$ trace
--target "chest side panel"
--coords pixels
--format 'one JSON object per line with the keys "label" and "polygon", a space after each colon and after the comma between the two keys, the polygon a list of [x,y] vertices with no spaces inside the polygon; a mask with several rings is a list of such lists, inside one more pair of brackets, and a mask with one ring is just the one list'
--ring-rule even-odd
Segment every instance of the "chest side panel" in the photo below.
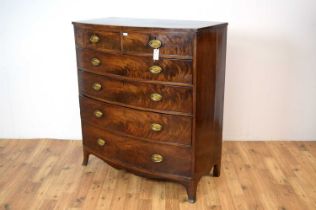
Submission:
{"label": "chest side panel", "polygon": [[195,124],[194,145],[195,143],[195,174],[202,175],[208,174],[214,165],[220,165],[222,138],[222,125],[223,111],[224,89],[225,62],[226,42],[226,27],[210,30],[203,30],[197,33],[197,37],[196,56],[195,61],[196,85]]}

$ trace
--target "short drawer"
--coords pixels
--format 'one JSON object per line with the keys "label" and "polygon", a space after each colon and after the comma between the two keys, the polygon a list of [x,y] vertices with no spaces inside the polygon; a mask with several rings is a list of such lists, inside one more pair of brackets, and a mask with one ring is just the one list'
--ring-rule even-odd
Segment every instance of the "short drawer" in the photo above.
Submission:
{"label": "short drawer", "polygon": [[158,84],[153,84],[138,82],[134,82],[98,75],[83,71],[78,71],[79,77],[79,84],[80,92],[88,96],[103,100],[124,104],[135,107],[148,109],[178,112],[192,114],[192,87],[173,86]]}
{"label": "short drawer", "polygon": [[174,56],[172,55],[181,56],[186,56],[190,57],[193,53],[193,38],[194,34],[189,32],[161,32],[157,33],[153,32],[139,32],[129,31],[123,38],[123,51],[126,52],[143,53],[152,54],[154,48],[159,48],[160,55],[165,55]]}
{"label": "short drawer", "polygon": [[82,69],[100,74],[110,74],[128,77],[136,79],[151,80],[173,82],[187,83],[192,84],[192,60],[159,59],[158,61],[154,61],[152,57],[144,56],[123,55],[119,55],[104,53],[98,51],[87,49],[78,49],[77,54],[78,66]]}
{"label": "short drawer", "polygon": [[120,32],[101,31],[93,30],[89,31],[91,30],[76,29],[75,31],[75,35],[76,45],[80,47],[93,48],[91,49],[103,50],[108,51],[106,50],[113,51],[121,51],[121,37]]}
{"label": "short drawer", "polygon": [[186,176],[190,176],[191,158],[190,154],[191,148],[186,148],[169,145],[163,145],[138,141],[134,139],[120,136],[97,128],[89,125],[83,124],[82,128],[83,130],[83,144],[99,156],[117,162],[121,162],[134,168],[138,168],[156,172]]}
{"label": "short drawer", "polygon": [[166,142],[175,143],[185,145],[191,145],[191,133],[192,119],[191,117],[161,114],[151,112],[141,111],[120,106],[101,102],[81,96],[80,99],[80,108],[82,121],[92,124],[100,128],[133,136],[139,138],[151,141]]}

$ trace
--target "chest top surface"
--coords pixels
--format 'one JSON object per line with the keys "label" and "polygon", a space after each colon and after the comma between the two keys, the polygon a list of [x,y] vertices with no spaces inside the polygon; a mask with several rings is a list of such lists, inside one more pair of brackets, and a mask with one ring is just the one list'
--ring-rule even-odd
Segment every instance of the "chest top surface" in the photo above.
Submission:
{"label": "chest top surface", "polygon": [[90,24],[95,25],[114,26],[129,27],[152,28],[159,28],[180,29],[194,29],[192,30],[217,26],[227,25],[227,23],[221,22],[200,21],[188,20],[178,20],[156,19],[146,19],[126,18],[110,17],[108,18],[104,18],[88,20],[75,21],[72,23],[77,24]]}

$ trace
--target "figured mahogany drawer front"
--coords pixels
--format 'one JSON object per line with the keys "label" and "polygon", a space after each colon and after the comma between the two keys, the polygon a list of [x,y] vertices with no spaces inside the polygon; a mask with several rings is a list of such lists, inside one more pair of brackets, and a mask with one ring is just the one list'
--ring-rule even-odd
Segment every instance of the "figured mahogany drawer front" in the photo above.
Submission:
{"label": "figured mahogany drawer front", "polygon": [[[137,32],[131,31],[125,36],[123,36],[123,52],[131,52],[153,54],[153,48],[159,48],[160,54],[163,55],[191,56],[192,56],[193,42],[193,33],[185,32],[162,32],[158,33],[142,32]],[[157,41],[152,42],[156,39]]]}
{"label": "figured mahogany drawer front", "polygon": [[118,162],[118,161],[129,165],[134,168],[140,168],[145,170],[171,174],[176,174],[184,176],[189,176],[190,174],[191,161],[190,152],[190,148],[179,147],[168,145],[163,145],[134,140],[135,139],[120,136],[85,124],[82,125],[83,132],[83,144],[95,153],[100,156],[113,161]]}
{"label": "figured mahogany drawer front", "polygon": [[[103,129],[105,129],[137,137],[142,139],[155,141],[176,143],[189,145],[191,142],[191,117],[162,114],[152,112],[140,111],[120,106],[101,102],[81,96],[80,99],[80,107],[82,120]],[[102,113],[100,117],[95,115],[96,110]]]}
{"label": "figured mahogany drawer front", "polygon": [[[186,60],[164,59],[162,58],[157,61],[153,61],[152,57],[144,56],[122,55],[118,55],[99,52],[94,50],[86,49],[77,49],[78,67],[88,71],[100,74],[110,74],[128,77],[137,79],[162,81],[173,82],[187,83],[192,84],[192,60]],[[93,63],[96,58],[101,62],[97,63]]]}
{"label": "figured mahogany drawer front", "polygon": [[82,30],[78,29],[75,34],[76,38],[76,42],[77,46],[82,47],[90,48],[100,50],[106,50],[121,51],[121,36],[120,32],[99,31]]}
{"label": "figured mahogany drawer front", "polygon": [[78,74],[80,91],[84,94],[99,99],[101,99],[112,102],[116,102],[136,107],[154,109],[156,110],[173,111],[185,113],[192,113],[192,88],[188,87],[172,86],[157,84],[151,84],[121,80],[98,75],[79,70]]}

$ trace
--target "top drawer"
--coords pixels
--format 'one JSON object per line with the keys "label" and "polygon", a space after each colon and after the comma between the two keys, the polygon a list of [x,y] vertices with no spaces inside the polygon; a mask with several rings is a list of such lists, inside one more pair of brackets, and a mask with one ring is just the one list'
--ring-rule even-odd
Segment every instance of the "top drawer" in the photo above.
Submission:
{"label": "top drawer", "polygon": [[153,53],[153,49],[158,48],[161,55],[178,56],[192,56],[193,42],[193,34],[188,32],[162,32],[158,33],[152,32],[137,32],[131,31],[123,34],[123,51],[126,52],[140,53],[151,54]]}
{"label": "top drawer", "polygon": [[119,51],[124,53],[133,54],[138,54],[152,56],[154,48],[159,48],[159,52],[160,56],[169,57],[179,57],[188,59],[192,59],[193,49],[193,41],[194,33],[192,32],[159,31],[143,30],[135,30],[129,29],[118,31],[106,29],[110,31],[101,30],[99,26],[95,31],[92,26],[87,29],[85,28],[76,28],[75,31],[76,45],[80,47],[85,48],[95,49],[103,51]]}
{"label": "top drawer", "polygon": [[100,50],[119,51],[121,51],[121,37],[120,32],[98,31],[100,30],[86,30],[76,29],[75,31],[75,35],[76,45],[80,47],[84,47],[89,48]]}

